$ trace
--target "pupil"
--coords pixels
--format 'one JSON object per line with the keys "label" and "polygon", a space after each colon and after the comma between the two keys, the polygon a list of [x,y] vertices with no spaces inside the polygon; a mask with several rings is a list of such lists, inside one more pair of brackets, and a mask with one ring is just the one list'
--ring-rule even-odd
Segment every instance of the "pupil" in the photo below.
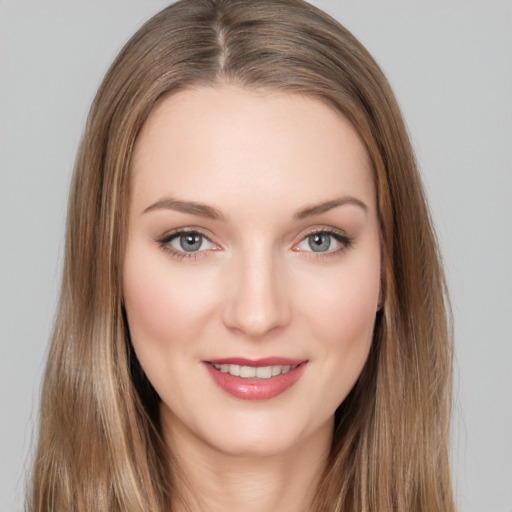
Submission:
{"label": "pupil", "polygon": [[183,250],[188,252],[197,251],[200,247],[202,243],[202,235],[195,233],[187,234],[181,235],[180,240],[180,245]]}
{"label": "pupil", "polygon": [[325,233],[318,233],[308,237],[308,242],[311,249],[315,252],[324,252],[328,250],[330,246],[330,235]]}

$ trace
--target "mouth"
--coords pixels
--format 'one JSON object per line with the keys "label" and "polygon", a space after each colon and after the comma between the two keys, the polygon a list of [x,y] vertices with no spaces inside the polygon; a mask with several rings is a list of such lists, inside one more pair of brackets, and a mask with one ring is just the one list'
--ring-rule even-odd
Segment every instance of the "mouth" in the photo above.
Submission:
{"label": "mouth", "polygon": [[270,378],[285,374],[295,369],[298,365],[282,365],[260,366],[256,367],[252,366],[233,364],[217,364],[209,363],[218,371],[237,377],[248,379],[256,378],[259,379],[270,379]]}
{"label": "mouth", "polygon": [[255,360],[249,360],[240,358],[216,359],[203,362],[215,384],[233,397],[246,400],[261,400],[273,398],[283,393],[296,383],[302,376],[309,361],[305,360],[278,358],[270,358]]}

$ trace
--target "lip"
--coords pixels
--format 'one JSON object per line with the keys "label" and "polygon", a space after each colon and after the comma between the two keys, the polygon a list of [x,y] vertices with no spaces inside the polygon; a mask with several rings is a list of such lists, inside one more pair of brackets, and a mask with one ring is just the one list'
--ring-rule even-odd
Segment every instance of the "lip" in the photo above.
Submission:
{"label": "lip", "polygon": [[246,366],[257,367],[277,365],[288,365],[293,366],[307,361],[303,359],[297,359],[278,357],[271,357],[255,359],[251,359],[239,357],[231,357],[229,358],[210,359],[206,361],[206,363],[219,364],[233,364]]}
{"label": "lip", "polygon": [[[276,357],[266,358],[254,360],[244,358],[235,357],[231,358],[215,359],[202,362],[214,382],[219,388],[236,398],[246,400],[264,400],[273,398],[283,393],[294,385],[303,375],[308,363],[308,360]],[[213,367],[212,364],[234,364],[242,366],[250,366],[255,367],[279,365],[283,365],[297,366],[288,372],[268,379],[248,378],[243,378],[224,373]]]}

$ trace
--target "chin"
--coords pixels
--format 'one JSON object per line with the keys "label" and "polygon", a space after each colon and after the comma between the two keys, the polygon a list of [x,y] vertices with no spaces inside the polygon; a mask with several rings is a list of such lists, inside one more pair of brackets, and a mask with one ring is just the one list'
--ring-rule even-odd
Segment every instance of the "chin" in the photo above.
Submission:
{"label": "chin", "polygon": [[233,437],[218,439],[212,439],[211,447],[223,454],[234,457],[270,457],[279,455],[285,453],[294,448],[300,439],[290,437],[276,436],[276,432],[268,433],[254,433],[254,435],[240,435]]}
{"label": "chin", "polygon": [[272,457],[294,452],[307,447],[312,443],[325,442],[321,440],[331,439],[334,422],[334,415],[321,424],[306,424],[298,418],[288,417],[286,422],[284,412],[279,418],[269,417],[262,413],[258,415],[252,415],[234,422],[225,422],[210,426],[207,432],[202,431],[196,433],[209,447],[227,456],[236,457]]}

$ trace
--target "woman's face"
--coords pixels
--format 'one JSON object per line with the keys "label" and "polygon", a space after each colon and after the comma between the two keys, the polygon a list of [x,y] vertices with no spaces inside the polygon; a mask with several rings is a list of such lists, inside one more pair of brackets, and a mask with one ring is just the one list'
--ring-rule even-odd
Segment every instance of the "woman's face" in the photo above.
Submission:
{"label": "woman's face", "polygon": [[230,454],[274,454],[292,449],[313,436],[331,436],[334,412],[356,382],[369,353],[379,294],[380,250],[376,201],[368,155],[350,123],[316,99],[294,94],[254,91],[227,86],[180,91],[156,106],[142,130],[134,151],[128,245],[124,265],[124,298],[133,346],[145,373],[160,396],[162,420],[166,432]]}

